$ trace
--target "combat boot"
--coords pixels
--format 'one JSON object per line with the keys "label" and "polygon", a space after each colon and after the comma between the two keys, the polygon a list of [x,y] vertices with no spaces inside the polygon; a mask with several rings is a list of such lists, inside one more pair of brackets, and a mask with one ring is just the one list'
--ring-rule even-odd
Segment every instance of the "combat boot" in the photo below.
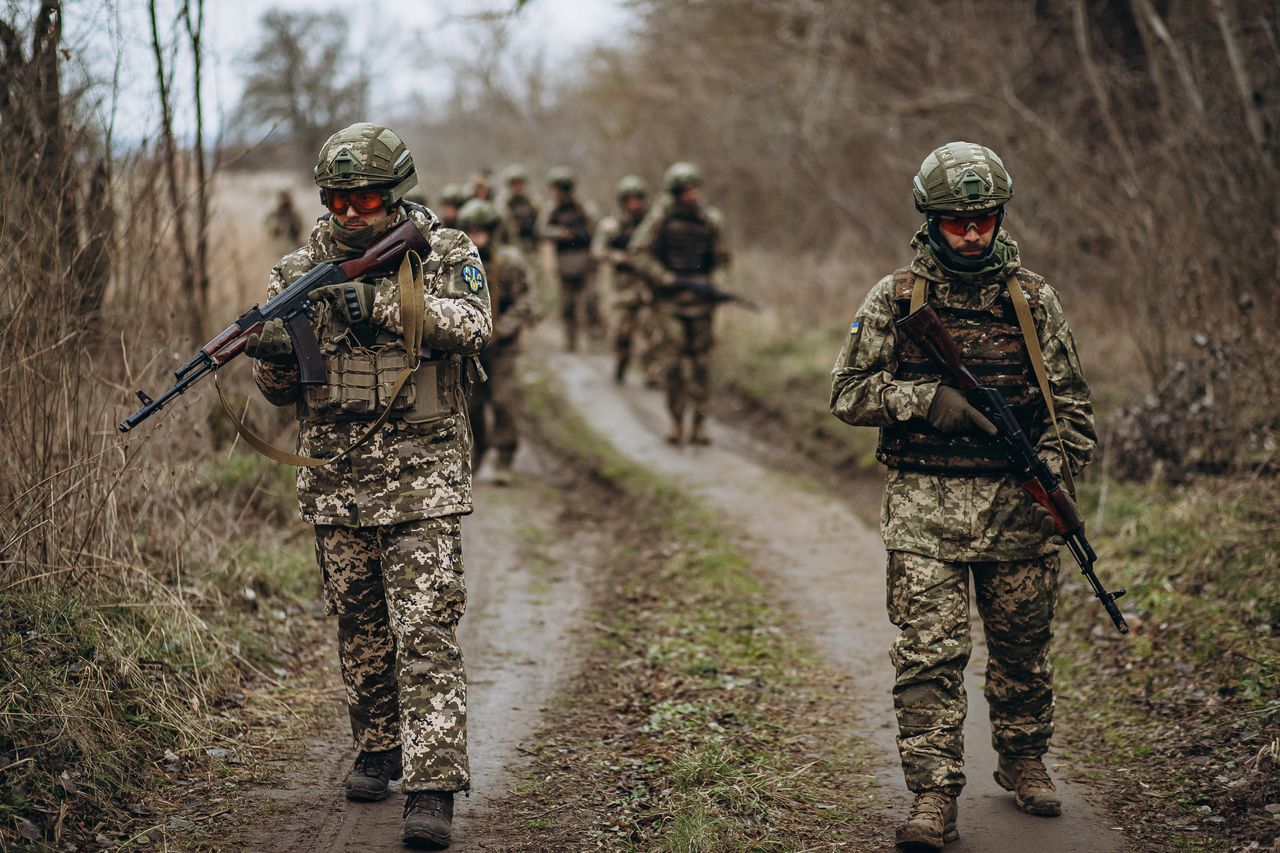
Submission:
{"label": "combat boot", "polygon": [[354,768],[344,781],[347,800],[370,802],[384,800],[389,794],[389,783],[402,776],[402,755],[400,747],[391,750],[381,751],[361,751],[356,759]]}
{"label": "combat boot", "polygon": [[692,432],[690,439],[690,444],[706,446],[711,443],[705,427],[705,416],[700,413],[696,413],[693,417]]}
{"label": "combat boot", "polygon": [[956,798],[943,790],[931,790],[917,794],[907,819],[897,830],[896,841],[898,848],[906,853],[923,853],[942,849],[944,845],[959,838],[956,826],[957,810]]}
{"label": "combat boot", "polygon": [[450,844],[454,797],[452,792],[428,792],[411,792],[406,799],[402,840],[411,847],[436,850],[447,848]]}
{"label": "combat boot", "polygon": [[1019,809],[1029,814],[1040,816],[1059,816],[1061,812],[1061,799],[1041,759],[1037,758],[1008,758],[1000,756],[994,778],[1000,786],[1015,793],[1015,803]]}

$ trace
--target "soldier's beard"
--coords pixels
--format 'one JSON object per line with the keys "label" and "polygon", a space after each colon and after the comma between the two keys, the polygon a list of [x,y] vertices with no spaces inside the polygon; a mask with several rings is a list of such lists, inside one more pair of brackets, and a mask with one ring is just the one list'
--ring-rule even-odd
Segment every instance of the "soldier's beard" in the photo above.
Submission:
{"label": "soldier's beard", "polygon": [[[329,227],[331,235],[340,247],[347,251],[364,251],[384,233],[404,219],[404,209],[398,205],[394,212],[376,224],[350,228],[344,226],[332,215],[329,219]],[[363,222],[358,219],[354,222]]]}

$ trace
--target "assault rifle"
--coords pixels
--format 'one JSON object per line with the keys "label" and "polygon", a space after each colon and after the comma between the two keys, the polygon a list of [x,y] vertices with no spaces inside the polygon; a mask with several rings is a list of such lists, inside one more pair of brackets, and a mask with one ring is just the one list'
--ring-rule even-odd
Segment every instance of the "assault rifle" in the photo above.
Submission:
{"label": "assault rifle", "polygon": [[757,313],[761,310],[758,304],[736,294],[718,288],[707,279],[703,277],[678,277],[670,287],[675,290],[694,294],[700,298],[710,301],[715,304],[732,303]]}
{"label": "assault rifle", "polygon": [[1051,514],[1057,528],[1056,533],[1063,538],[1093,590],[1121,634],[1128,634],[1129,628],[1115,602],[1127,591],[1107,592],[1092,568],[1097,558],[1085,535],[1083,521],[1072,499],[1048,466],[1039,456],[1014,416],[1002,394],[995,388],[981,384],[963,362],[955,342],[930,305],[926,304],[897,323],[910,339],[922,347],[946,370],[972,406],[980,411],[998,430],[995,438],[1006,451],[1024,490]]}
{"label": "assault rifle", "polygon": [[250,336],[261,332],[267,321],[278,319],[283,320],[297,358],[301,382],[305,385],[323,384],[326,378],[320,348],[310,323],[311,305],[307,294],[319,287],[351,281],[376,272],[393,270],[409,250],[423,251],[428,247],[427,240],[412,221],[406,221],[368,248],[362,256],[340,263],[326,262],[315,267],[261,306],[255,305],[207,343],[183,366],[175,372],[176,383],[154,400],[141,390],[135,391],[143,406],[119,424],[119,432],[127,432],[158,411],[201,379],[218,369],[242,353]]}

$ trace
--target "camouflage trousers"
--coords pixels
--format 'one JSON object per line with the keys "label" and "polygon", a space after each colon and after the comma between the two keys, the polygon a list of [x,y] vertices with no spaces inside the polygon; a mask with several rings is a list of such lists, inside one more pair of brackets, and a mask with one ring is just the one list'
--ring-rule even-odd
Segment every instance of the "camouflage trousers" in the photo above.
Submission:
{"label": "camouflage trousers", "polygon": [[661,338],[655,355],[660,364],[668,411],[675,420],[679,421],[690,407],[696,416],[705,416],[710,395],[710,379],[711,353],[714,345],[713,328],[713,316],[709,314],[689,317],[659,309],[657,319],[660,324]]}
{"label": "camouflage trousers", "polygon": [[984,692],[990,707],[993,746],[999,754],[1012,757],[1040,757],[1046,752],[1053,727],[1052,667],[1049,657],[1059,560],[1057,554],[1026,560],[1005,562],[950,562],[907,552],[893,551],[889,553],[887,593],[889,619],[901,630],[889,653],[897,674],[893,694],[899,729],[897,740],[907,786],[913,793],[937,788],[958,792],[966,782],[963,770],[963,723],[967,711],[963,672],[970,656],[969,581],[971,573],[989,654]]}
{"label": "camouflage trousers", "polygon": [[338,617],[339,653],[354,741],[357,749],[377,751],[403,747],[405,791],[456,791],[469,789],[470,778],[466,747],[466,684],[462,655],[454,633],[465,606],[460,517],[452,516],[383,526],[354,528],[316,525],[317,558],[323,573],[326,611]]}
{"label": "camouflage trousers", "polygon": [[619,363],[625,365],[630,362],[633,353],[638,353],[639,362],[646,378],[661,379],[661,366],[659,361],[661,338],[661,329],[655,318],[655,312],[651,305],[639,299],[618,302],[615,309],[615,321],[613,341],[615,355]]}
{"label": "camouflage trousers", "polygon": [[497,448],[500,466],[509,467],[518,447],[519,439],[518,417],[520,408],[520,389],[517,371],[518,358],[513,347],[503,347],[487,350],[479,357],[488,379],[473,389],[469,403],[469,416],[474,441],[473,450],[473,471],[478,471],[485,454],[490,447]]}
{"label": "camouflage trousers", "polygon": [[602,339],[605,331],[605,323],[600,309],[598,296],[593,276],[588,275],[580,277],[560,277],[560,307],[565,336],[566,348],[570,351],[576,350],[580,329],[584,328],[594,338]]}

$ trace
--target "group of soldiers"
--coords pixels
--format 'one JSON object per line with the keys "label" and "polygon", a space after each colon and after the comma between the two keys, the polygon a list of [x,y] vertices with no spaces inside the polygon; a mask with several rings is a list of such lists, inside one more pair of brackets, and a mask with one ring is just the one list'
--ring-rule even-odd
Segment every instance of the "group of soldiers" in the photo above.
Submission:
{"label": "group of soldiers", "polygon": [[[313,524],[327,612],[337,618],[341,666],[357,756],[344,788],[350,801],[384,800],[393,780],[403,777],[406,844],[438,850],[450,842],[454,794],[471,786],[466,743],[466,679],[455,631],[466,604],[460,518],[472,510],[472,473],[485,447],[497,448],[499,470],[509,472],[517,441],[515,357],[520,333],[535,319],[529,255],[541,245],[554,255],[567,348],[577,347],[579,330],[602,327],[592,275],[601,266],[614,276],[616,377],[622,381],[639,338],[641,360],[660,364],[672,421],[668,440],[704,443],[715,282],[728,261],[719,213],[701,202],[701,175],[687,162],[667,169],[662,196],[651,204],[644,181],[629,175],[618,184],[618,212],[597,224],[575,195],[574,175],[564,167],[551,170],[545,204],[530,195],[523,169],[510,168],[502,197],[491,201],[486,180],[467,195],[447,187],[437,211],[411,200],[418,176],[405,142],[390,128],[361,122],[337,132],[323,145],[314,174],[327,215],[270,271],[267,295],[275,295],[322,262],[359,256],[393,228],[412,221],[429,247],[420,257],[405,256],[396,274],[319,287],[308,295],[326,374],[323,385],[302,384],[288,328],[273,320],[247,342],[258,388],[276,406],[293,406],[300,422],[297,488],[302,520]],[[881,429],[878,458],[889,467],[881,526],[888,551],[888,613],[901,632],[891,652],[902,764],[915,801],[895,840],[903,850],[936,850],[956,838],[957,797],[963,785],[964,670],[970,653],[968,591],[972,575],[990,653],[986,679],[999,781],[1031,815],[1057,815],[1062,805],[1042,760],[1052,730],[1053,700],[1049,655],[1058,563],[1054,521],[1026,496],[990,437],[995,429],[896,326],[907,313],[928,302],[955,337],[963,358],[1010,396],[1023,428],[1056,474],[1079,473],[1096,443],[1088,388],[1055,290],[1022,266],[1017,245],[1001,227],[1013,182],[999,157],[983,146],[956,141],[929,154],[914,181],[915,204],[924,217],[912,262],[872,287],[855,316],[832,376],[831,410],[847,423]],[[1034,328],[1013,319],[1019,301],[1028,305]]]}

